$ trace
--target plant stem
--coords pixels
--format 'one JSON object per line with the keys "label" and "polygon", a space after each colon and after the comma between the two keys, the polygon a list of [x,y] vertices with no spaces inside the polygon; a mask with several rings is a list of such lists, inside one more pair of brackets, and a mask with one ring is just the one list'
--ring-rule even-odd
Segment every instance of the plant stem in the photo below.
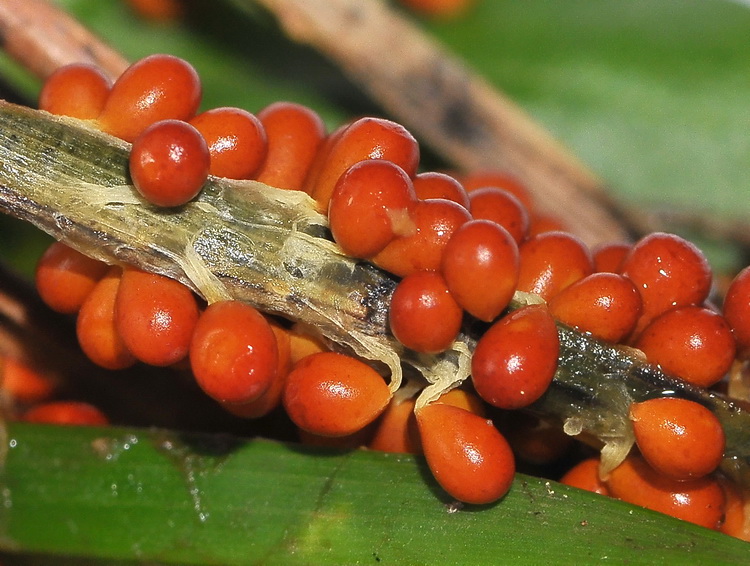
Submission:
{"label": "plant stem", "polygon": [[31,72],[41,78],[47,77],[59,67],[71,63],[89,63],[98,67],[114,80],[125,69],[128,63],[122,56],[69,15],[46,0],[0,0],[0,25],[3,31],[3,47],[8,54],[19,61]]}
{"label": "plant stem", "polygon": [[[432,385],[424,392],[431,397],[460,384],[468,375],[467,364],[481,330],[466,327],[452,350],[443,355],[421,356],[402,347],[389,332],[387,314],[396,279],[370,264],[345,256],[330,239],[325,218],[315,210],[314,202],[303,193],[276,189],[254,182],[211,179],[197,199],[178,209],[159,209],[139,199],[127,176],[127,145],[82,123],[2,102],[0,110],[0,210],[26,220],[86,254],[109,263],[129,264],[179,279],[210,301],[231,298],[247,301],[262,310],[313,326],[332,342],[389,369],[393,391],[400,385],[402,362],[417,368]],[[605,471],[618,464],[632,446],[632,432],[627,414],[630,402],[657,396],[673,395],[696,399],[710,407],[722,421],[728,440],[723,469],[745,486],[750,486],[750,413],[718,395],[695,388],[665,374],[625,348],[604,344],[560,325],[561,353],[558,372],[548,392],[532,409],[560,418],[569,434],[590,433],[604,444]],[[517,292],[512,308],[535,299]]]}

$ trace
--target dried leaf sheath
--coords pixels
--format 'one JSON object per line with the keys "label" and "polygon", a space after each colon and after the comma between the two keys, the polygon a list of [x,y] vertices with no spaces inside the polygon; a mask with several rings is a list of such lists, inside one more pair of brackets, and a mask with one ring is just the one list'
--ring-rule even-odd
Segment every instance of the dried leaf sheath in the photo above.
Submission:
{"label": "dried leaf sheath", "polygon": [[321,330],[327,337],[373,359],[373,349],[384,360],[401,348],[386,331],[387,298],[395,282],[365,262],[357,262],[340,252],[326,236],[326,223],[305,193],[278,190],[251,181],[239,182],[216,179],[207,184],[199,199],[177,210],[159,210],[138,198],[127,177],[128,145],[72,120],[55,117],[4,103],[0,112],[0,209],[24,219],[91,256],[109,263],[131,264],[181,280],[210,301],[230,297],[245,300],[265,311],[307,323]]}
{"label": "dried leaf sheath", "polygon": [[724,472],[750,490],[750,412],[737,404],[720,395],[689,384],[664,373],[659,368],[644,362],[642,354],[628,348],[604,343],[562,325],[558,325],[561,347],[557,373],[550,389],[532,408],[543,414],[555,416],[562,420],[567,433],[573,435],[581,433],[596,437],[604,446],[602,453],[605,469],[615,467],[628,452],[634,440],[628,416],[630,403],[658,397],[681,397],[701,403],[714,412],[721,422],[726,436],[725,455],[721,467]]}
{"label": "dried leaf sheath", "polygon": [[[358,262],[342,254],[328,236],[324,217],[314,210],[314,204],[305,194],[274,189],[257,183],[213,179],[195,202],[174,211],[159,210],[138,199],[127,178],[127,145],[75,121],[4,103],[0,105],[0,210],[26,220],[88,254],[110,263],[131,264],[176,278],[212,300],[228,297],[246,300],[261,309],[315,326],[332,341],[351,348],[361,356],[386,363],[394,372],[392,388],[399,387],[401,360],[418,368],[434,386],[427,390],[427,398],[462,381],[468,374],[467,363],[477,336],[470,331],[460,336],[455,349],[446,355],[421,357],[401,347],[388,332],[387,310],[395,279],[365,262]],[[669,394],[696,399],[710,407],[721,419],[727,434],[727,453],[723,469],[750,487],[750,414],[717,395],[693,388],[668,376],[619,347],[603,344],[560,326],[561,348],[560,366],[551,388],[533,408],[563,421],[569,434],[585,433],[601,440],[607,465],[616,465],[632,445],[632,433],[627,415],[630,402]],[[514,308],[534,298],[517,293]]]}

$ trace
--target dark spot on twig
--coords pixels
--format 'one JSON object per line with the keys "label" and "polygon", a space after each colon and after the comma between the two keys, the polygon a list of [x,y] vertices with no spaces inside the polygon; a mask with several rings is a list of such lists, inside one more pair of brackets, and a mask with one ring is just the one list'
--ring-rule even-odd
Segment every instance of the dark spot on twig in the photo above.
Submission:
{"label": "dark spot on twig", "polygon": [[480,140],[485,138],[484,127],[480,118],[477,114],[467,98],[461,97],[449,101],[445,106],[443,112],[442,125],[447,135],[457,141],[470,145],[478,144]]}

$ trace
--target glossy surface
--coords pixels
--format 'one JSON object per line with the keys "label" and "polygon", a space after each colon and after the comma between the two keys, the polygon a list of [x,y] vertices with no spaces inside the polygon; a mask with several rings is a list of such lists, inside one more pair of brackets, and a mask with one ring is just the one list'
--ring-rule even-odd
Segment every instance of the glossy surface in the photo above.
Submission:
{"label": "glossy surface", "polygon": [[38,293],[47,306],[58,312],[69,314],[76,313],[96,284],[106,273],[109,267],[102,262],[92,259],[60,242],[54,242],[45,251],[37,263],[35,274],[35,285]]}
{"label": "glossy surface", "polygon": [[123,272],[115,303],[115,322],[117,330],[129,351],[142,362],[156,366],[168,366],[183,360],[188,354],[192,337],[199,315],[199,308],[196,298],[190,289],[175,280],[159,275],[127,267]]}
{"label": "glossy surface", "polygon": [[416,414],[423,450],[430,470],[437,481],[449,496],[466,503],[475,504],[487,504],[496,501],[507,493],[515,474],[515,460],[510,446],[491,421],[464,409],[446,404],[434,403],[419,409]]}
{"label": "glossy surface", "polygon": [[283,101],[278,101],[267,106],[256,114],[263,126],[267,136],[267,153],[266,158],[257,174],[257,180],[278,188],[294,190],[302,190],[317,153],[323,144],[326,134],[325,124],[317,112],[304,105]]}
{"label": "glossy surface", "polygon": [[103,130],[129,142],[133,142],[140,133],[155,122],[168,119],[189,120],[197,113],[202,96],[202,87],[199,76],[191,64],[181,58],[166,54],[153,54],[145,57],[132,64],[115,82],[99,118],[99,124]]}
{"label": "glossy surface", "polygon": [[267,390],[262,393],[257,399],[243,403],[223,403],[224,408],[232,414],[245,418],[261,418],[277,408],[280,404],[287,376],[292,367],[291,354],[291,340],[288,331],[276,322],[268,321],[275,336],[278,355],[275,375]]}
{"label": "glossy surface", "polygon": [[410,211],[416,203],[416,197],[412,181],[402,168],[392,162],[379,159],[362,161],[350,167],[339,179],[330,200],[328,212],[330,228],[334,238],[348,256],[363,258],[372,257],[383,249],[401,232],[411,228]]}
{"label": "glossy surface", "polygon": [[38,108],[54,114],[89,120],[98,118],[103,109],[112,85],[110,80],[95,66],[81,63],[74,63],[60,67],[45,80],[40,91],[38,101]]}
{"label": "glossy surface", "polygon": [[115,324],[115,303],[121,277],[122,270],[118,267],[112,267],[103,278],[99,281],[83,303],[77,317],[76,325],[77,339],[84,353],[95,363],[107,369],[123,369],[134,364],[137,360],[127,348],[118,331]]}
{"label": "glossy surface", "polygon": [[639,456],[630,456],[608,476],[607,485],[613,497],[712,529],[718,528],[724,514],[725,497],[722,489],[717,480],[710,476],[688,481],[679,481],[671,479],[655,471]]}
{"label": "glossy surface", "polygon": [[471,363],[473,384],[478,394],[486,401],[494,406],[506,409],[515,409],[527,406],[537,400],[548,388],[556,371],[559,349],[559,341],[556,324],[544,305],[530,305],[512,312],[493,324],[478,341]]}
{"label": "glossy surface", "polygon": [[209,174],[234,179],[249,179],[254,177],[266,158],[268,147],[265,129],[258,118],[253,114],[243,109],[234,107],[220,107],[207,110],[192,118],[189,123],[199,131],[205,140],[210,154]]}
{"label": "glossy surface", "polygon": [[593,263],[590,252],[580,239],[568,232],[550,231],[530,237],[520,247],[520,264],[518,290],[536,294],[548,301],[558,293],[580,279],[593,272]]}
{"label": "glossy surface", "polygon": [[640,329],[656,316],[675,306],[700,305],[708,296],[712,280],[711,268],[705,256],[694,244],[676,235],[660,232],[656,232],[648,235],[636,242],[622,264],[622,273],[633,281],[641,294],[643,301],[643,318]]}
{"label": "glossy surface", "polygon": [[628,278],[614,273],[604,272],[597,272],[584,277],[562,290],[549,301],[550,312],[557,320],[608,342],[617,343],[629,336],[634,329],[642,311],[642,300],[635,286]]}
{"label": "glossy surface", "polygon": [[444,250],[441,265],[441,272],[451,293],[461,307],[473,316],[490,323],[507,307],[515,291],[518,278],[519,262],[519,254],[517,245],[510,233],[497,223],[486,220],[472,220],[462,225],[454,232]]}
{"label": "glossy surface", "polygon": [[708,387],[718,382],[730,369],[735,357],[736,346],[730,327],[721,315],[707,308],[695,306],[685,306],[670,310],[654,319],[643,331],[634,343],[635,347],[643,351],[650,362],[658,364],[667,372],[678,376],[695,385]]}
{"label": "glossy surface", "polygon": [[435,272],[420,271],[407,276],[399,282],[392,295],[389,313],[389,320],[391,332],[403,345],[418,352],[429,353],[436,353],[447,349],[455,339],[461,327],[463,311],[449,290],[442,276]]}
{"label": "glossy surface", "polygon": [[462,206],[452,201],[444,199],[419,200],[411,210],[409,215],[411,223],[407,223],[403,235],[396,238],[371,259],[375,264],[392,273],[401,277],[422,270],[436,271],[440,269],[443,253],[453,233],[462,225],[471,219],[469,212]]}
{"label": "glossy surface", "polygon": [[156,205],[166,207],[175,207],[183,205],[193,199],[200,191],[207,179],[210,166],[210,154],[206,142],[198,130],[186,122],[175,120],[163,120],[155,123],[144,130],[135,140],[131,150],[129,168],[132,181],[139,193],[147,200]]}
{"label": "glossy surface", "polygon": [[454,177],[445,173],[434,171],[428,171],[417,174],[413,179],[415,192],[418,198],[424,200],[431,198],[441,198],[453,201],[468,209],[469,207],[469,198],[467,193],[459,181]]}
{"label": "glossy surface", "polygon": [[223,403],[244,404],[256,400],[270,388],[276,376],[278,360],[278,348],[274,331],[261,313],[249,304],[238,301],[226,300],[211,304],[202,313],[195,327],[189,351],[190,366],[197,383],[209,396]]}
{"label": "glossy surface", "polygon": [[297,426],[311,433],[326,436],[345,436],[357,432],[375,420],[385,409],[391,397],[385,381],[373,368],[355,358],[335,352],[322,352],[303,358],[293,368],[288,377],[283,397],[283,403],[288,415]]}
{"label": "glossy surface", "polygon": [[638,447],[641,453],[650,466],[669,477],[679,480],[685,480],[704,476],[714,471],[720,463],[724,453],[725,437],[721,424],[711,411],[698,403],[684,399],[674,398],[657,398],[631,405],[629,413]]}
{"label": "glossy surface", "polygon": [[401,125],[386,119],[371,117],[365,117],[357,120],[337,134],[328,148],[321,148],[325,153],[322,163],[317,171],[308,178],[305,189],[319,204],[322,210],[326,210],[336,183],[343,172],[355,163],[367,159],[384,159],[392,161],[401,167],[409,176],[413,176],[416,172],[420,154],[418,144],[414,137]]}
{"label": "glossy surface", "polygon": [[495,187],[486,187],[473,190],[469,194],[470,203],[469,209],[473,218],[490,220],[496,222],[505,228],[513,237],[516,242],[520,244],[529,235],[530,223],[530,216],[528,210],[516,196],[508,190]]}

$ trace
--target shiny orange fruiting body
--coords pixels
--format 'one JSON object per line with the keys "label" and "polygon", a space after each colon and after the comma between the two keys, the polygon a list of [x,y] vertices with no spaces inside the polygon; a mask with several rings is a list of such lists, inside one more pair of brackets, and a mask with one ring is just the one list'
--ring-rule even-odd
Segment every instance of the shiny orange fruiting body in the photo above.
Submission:
{"label": "shiny orange fruiting body", "polygon": [[680,481],[669,478],[651,468],[641,456],[630,456],[610,473],[606,481],[611,496],[647,508],[711,529],[718,529],[724,514],[725,498],[722,488],[715,477],[707,476],[687,481]]}
{"label": "shiny orange fruiting body", "polygon": [[112,84],[99,68],[89,64],[79,63],[73,63],[58,68],[45,80],[40,91],[38,102],[39,109],[55,114],[86,120],[93,120],[98,118],[108,98]]}
{"label": "shiny orange fruiting body", "polygon": [[642,312],[642,299],[635,286],[628,278],[614,273],[604,272],[597,272],[584,277],[562,290],[549,300],[549,310],[556,319],[583,332],[591,333],[594,337],[613,343],[621,342],[632,333]]}
{"label": "shiny orange fruiting body", "polygon": [[683,306],[668,311],[658,316],[643,330],[635,341],[634,346],[644,352],[649,362],[660,365],[663,370],[700,387],[708,387],[718,382],[729,370],[735,358],[736,345],[730,327],[721,315],[710,309],[698,306]]}
{"label": "shiny orange fruiting body", "polygon": [[147,201],[162,207],[176,207],[185,204],[197,196],[208,178],[210,162],[209,149],[202,135],[189,123],[177,120],[162,120],[151,125],[140,134],[133,143],[129,159],[129,170],[133,183],[137,190]]}
{"label": "shiny orange fruiting body", "polygon": [[196,381],[206,394],[221,403],[242,404],[254,402],[270,389],[275,379],[278,365],[278,347],[275,334],[265,317],[256,309],[247,303],[231,300],[223,300],[211,304],[201,313],[194,330],[189,350],[190,366]]}
{"label": "shiny orange fruiting body", "polygon": [[725,435],[720,421],[711,411],[699,403],[685,399],[664,397],[631,404],[629,413],[639,450],[650,466],[666,476],[679,480],[686,480],[704,476],[714,471],[719,465],[723,457],[725,444]]}
{"label": "shiny orange fruiting body", "polygon": [[392,295],[389,313],[389,322],[392,333],[404,346],[422,353],[436,353],[447,349],[455,339],[461,327],[463,311],[450,292],[442,276],[438,272],[419,271],[405,277],[399,282]]}
{"label": "shiny orange fruiting body", "polygon": [[373,262],[380,267],[398,276],[403,277],[418,271],[436,271],[440,269],[443,253],[453,233],[462,225],[471,219],[469,212],[463,207],[455,202],[445,199],[418,200],[410,210],[409,221],[402,223],[402,234],[394,239],[372,258]]}
{"label": "shiny orange fruiting body", "polygon": [[371,423],[384,411],[390,400],[391,394],[384,380],[373,368],[361,361],[350,356],[334,352],[322,352],[305,357],[295,364],[287,378],[283,399],[283,404],[289,417],[299,427],[311,433],[324,436],[345,436],[355,433]]}
{"label": "shiny orange fruiting body", "polygon": [[77,312],[98,281],[105,275],[109,268],[106,264],[88,257],[81,253],[60,242],[54,242],[46,250],[37,263],[35,274],[35,285],[38,293],[47,306],[60,313],[72,314]]}
{"label": "shiny orange fruiting body", "polygon": [[161,120],[172,119],[186,121],[192,118],[198,110],[202,95],[202,89],[199,76],[193,67],[181,58],[166,54],[154,54],[141,59],[134,63],[115,81],[104,107],[98,118],[99,125],[105,132],[132,143],[140,133],[153,123]]}
{"label": "shiny orange fruiting body", "polygon": [[305,189],[319,204],[322,210],[327,210],[329,201],[339,177],[351,166],[360,161],[368,159],[383,159],[391,161],[400,166],[410,177],[415,174],[419,160],[419,146],[413,136],[400,124],[380,118],[366,117],[357,120],[338,132],[332,144],[326,148],[322,148],[326,153],[321,165],[307,179]]}
{"label": "shiny orange fruiting body", "polygon": [[542,233],[529,238],[521,244],[519,249],[520,259],[518,290],[536,294],[548,301],[563,289],[593,272],[593,261],[589,250],[579,238],[567,232],[553,231]]}
{"label": "shiny orange fruiting body", "polygon": [[416,203],[416,197],[411,180],[401,167],[389,161],[377,159],[361,161],[345,171],[336,184],[329,203],[328,215],[331,232],[335,240],[348,256],[362,258],[368,258],[377,254],[396,237],[403,224],[409,223],[409,212]]}
{"label": "shiny orange fruiting body", "polygon": [[428,171],[417,174],[413,179],[414,188],[417,198],[424,200],[432,198],[440,198],[454,201],[465,208],[469,209],[469,198],[467,193],[459,181],[454,177],[445,173],[434,171]]}
{"label": "shiny orange fruiting body", "polygon": [[701,305],[709,295],[712,279],[711,268],[705,256],[694,244],[674,234],[655,232],[644,237],[634,244],[621,264],[621,272],[633,281],[643,298],[643,319],[639,326],[639,330],[656,316],[676,306]]}
{"label": "shiny orange fruiting body", "polygon": [[528,211],[519,199],[509,191],[495,187],[483,187],[469,193],[469,209],[473,218],[491,220],[501,225],[511,234],[515,241],[519,244],[529,236],[530,218]]}
{"label": "shiny orange fruiting body", "polygon": [[296,103],[282,101],[273,103],[258,112],[257,116],[264,128],[267,140],[267,152],[266,159],[257,173],[256,180],[278,188],[293,190],[302,190],[316,156],[323,144],[326,136],[325,124],[318,114],[310,108]]}
{"label": "shiny orange fruiting body", "polygon": [[465,409],[446,404],[434,403],[418,409],[416,415],[422,446],[427,463],[435,479],[450,496],[465,503],[476,504],[489,504],[503,497],[510,488],[515,474],[515,460],[510,446],[492,422]]}
{"label": "shiny orange fruiting body", "polygon": [[186,358],[199,314],[198,303],[192,291],[176,280],[160,275],[127,267],[123,272],[117,294],[115,305],[115,322],[117,330],[129,351],[142,362],[156,366],[166,366],[174,364]]}
{"label": "shiny orange fruiting body", "polygon": [[123,269],[113,266],[95,286],[83,303],[79,311],[76,323],[76,329],[78,341],[85,354],[95,363],[107,369],[113,370],[126,368],[134,364],[137,360],[127,348],[116,327],[115,320],[115,303]]}
{"label": "shiny orange fruiting body", "polygon": [[278,355],[275,375],[267,390],[257,398],[243,403],[223,403],[224,408],[230,413],[243,418],[259,418],[265,416],[280,405],[286,378],[292,366],[291,355],[291,340],[288,331],[276,323],[269,320],[269,324],[275,336]]}
{"label": "shiny orange fruiting body", "polygon": [[210,109],[197,115],[188,122],[200,132],[205,141],[210,155],[210,166],[208,171],[211,175],[233,179],[252,179],[265,160],[267,153],[267,140],[265,130],[259,119],[253,114],[243,109],[234,107],[220,107]]}
{"label": "shiny orange fruiting body", "polygon": [[494,323],[478,341],[471,361],[472,381],[477,392],[487,403],[505,409],[515,409],[527,406],[537,400],[548,388],[556,371],[560,346],[556,324],[544,305],[529,305],[514,311]]}
{"label": "shiny orange fruiting body", "polygon": [[497,223],[485,220],[471,220],[456,229],[444,249],[441,265],[441,272],[451,294],[462,308],[475,317],[486,322],[492,321],[506,308],[514,294],[518,277],[519,263],[519,254],[517,244],[509,232]]}

